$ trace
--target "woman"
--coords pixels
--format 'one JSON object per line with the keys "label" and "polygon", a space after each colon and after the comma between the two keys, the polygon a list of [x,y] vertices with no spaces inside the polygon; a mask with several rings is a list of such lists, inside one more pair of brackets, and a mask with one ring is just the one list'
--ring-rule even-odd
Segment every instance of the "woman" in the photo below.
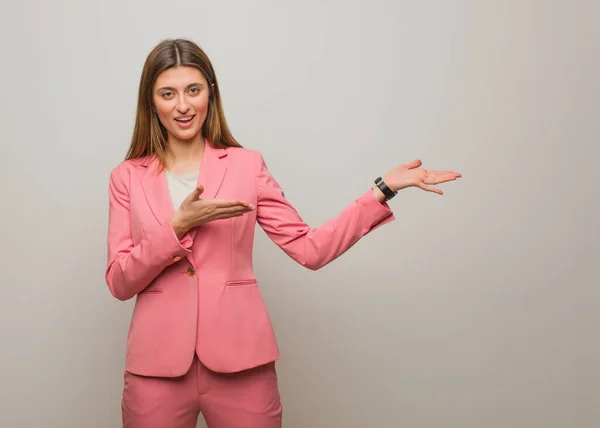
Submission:
{"label": "woman", "polygon": [[195,43],[180,39],[164,41],[154,48],[146,60],[141,78],[135,129],[126,160],[111,171],[109,190],[110,206],[106,282],[112,294],[121,301],[136,297],[127,343],[122,410],[124,428],[193,428],[201,412],[210,428],[281,428],[282,410],[274,365],[280,353],[252,265],[252,248],[256,221],[282,250],[305,267],[316,270],[340,256],[366,234],[395,219],[387,202],[401,189],[411,186],[442,194],[434,185],[456,179],[461,175],[450,171],[429,171],[422,168],[419,160],[394,168],[335,217],[316,228],[310,228],[288,202],[258,151],[242,148],[231,135],[225,119],[217,79],[209,58]]}

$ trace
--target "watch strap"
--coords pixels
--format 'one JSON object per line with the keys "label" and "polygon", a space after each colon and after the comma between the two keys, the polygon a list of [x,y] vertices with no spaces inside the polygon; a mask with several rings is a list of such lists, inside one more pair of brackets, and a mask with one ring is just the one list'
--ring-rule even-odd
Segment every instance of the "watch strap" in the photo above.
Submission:
{"label": "watch strap", "polygon": [[393,198],[397,193],[397,191],[394,191],[390,188],[387,185],[384,181],[382,177],[378,177],[374,182],[382,192],[387,200],[389,200]]}

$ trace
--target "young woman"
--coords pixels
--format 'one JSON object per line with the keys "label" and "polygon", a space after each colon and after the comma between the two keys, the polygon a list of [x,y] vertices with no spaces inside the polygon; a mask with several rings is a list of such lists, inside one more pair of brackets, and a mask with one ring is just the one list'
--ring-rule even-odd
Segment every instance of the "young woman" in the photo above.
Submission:
{"label": "young woman", "polygon": [[434,185],[461,177],[456,172],[423,170],[418,160],[393,168],[337,215],[317,228],[310,228],[286,199],[259,151],[242,148],[230,133],[225,118],[216,76],[208,56],[193,42],[179,39],[161,42],[148,55],[141,77],[134,135],[125,161],[111,171],[109,188],[110,205],[106,281],[111,292],[118,300],[136,299],[128,336],[122,405],[123,426],[131,428],[194,428],[201,412],[209,428],[281,428],[282,414],[275,364],[279,356],[275,335],[253,270],[252,249],[256,221],[273,241],[296,262],[315,271],[340,256],[365,235],[395,218],[387,202],[400,190],[412,186],[442,194]]}

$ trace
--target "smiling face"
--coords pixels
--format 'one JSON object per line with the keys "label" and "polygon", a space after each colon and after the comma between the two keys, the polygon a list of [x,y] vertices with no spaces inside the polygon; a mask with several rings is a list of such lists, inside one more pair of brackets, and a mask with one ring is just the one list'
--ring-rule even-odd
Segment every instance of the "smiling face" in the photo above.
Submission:
{"label": "smiling face", "polygon": [[154,84],[153,93],[153,100],[158,118],[168,133],[168,140],[191,141],[202,138],[201,128],[207,116],[210,95],[208,83],[200,71],[194,67],[181,66],[171,68],[161,73]]}

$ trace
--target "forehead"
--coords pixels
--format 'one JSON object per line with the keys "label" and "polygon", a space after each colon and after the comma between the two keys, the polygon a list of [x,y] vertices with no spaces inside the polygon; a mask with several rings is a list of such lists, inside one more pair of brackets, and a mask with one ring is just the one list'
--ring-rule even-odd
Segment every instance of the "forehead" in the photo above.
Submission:
{"label": "forehead", "polygon": [[158,88],[166,86],[173,87],[184,87],[194,82],[198,83],[207,84],[206,80],[200,71],[194,67],[182,66],[177,66],[164,71],[158,76],[154,86]]}

